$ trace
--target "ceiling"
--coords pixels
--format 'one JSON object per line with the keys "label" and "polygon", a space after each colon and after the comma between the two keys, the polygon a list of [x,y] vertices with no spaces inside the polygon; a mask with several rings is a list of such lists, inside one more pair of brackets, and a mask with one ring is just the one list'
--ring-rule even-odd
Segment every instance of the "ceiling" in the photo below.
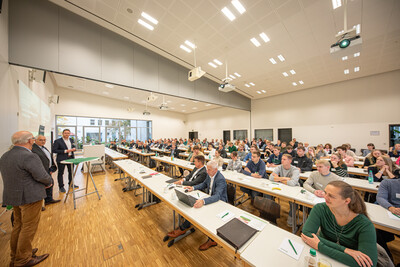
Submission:
{"label": "ceiling", "polygon": [[[344,6],[334,9],[330,0],[240,0],[247,11],[240,15],[233,6],[230,0],[70,0],[51,0],[51,1],[122,35],[188,68],[194,63],[193,53],[187,53],[179,47],[187,40],[196,44],[197,65],[207,72],[209,78],[218,81],[225,77],[225,62],[228,62],[229,74],[238,73],[242,76],[232,81],[240,91],[250,95],[254,99],[291,92],[304,89],[399,69],[400,65],[400,1],[392,0],[348,0],[348,28],[361,23],[362,50],[360,56],[355,58],[351,55],[347,61],[330,56],[329,47],[336,41],[335,35],[344,28]],[[159,21],[152,32],[137,22],[143,11]],[[226,5],[237,17],[232,22],[220,11]],[[207,64],[215,58],[224,64],[215,68]],[[265,44],[258,35],[263,32],[271,39]],[[258,48],[249,41],[254,37],[262,44]],[[280,53],[286,60],[282,63],[276,58]],[[273,65],[268,59],[272,57],[279,62]],[[250,82],[256,84],[248,88],[244,85]],[[354,72],[354,67],[359,67],[359,72]],[[283,76],[282,72],[288,72],[288,77]],[[349,74],[344,73],[345,68],[349,70]],[[297,73],[289,74],[292,69]]]}
{"label": "ceiling", "polygon": [[[105,83],[61,74],[51,73],[58,87],[79,91],[115,99],[127,102],[122,108],[126,109],[133,108],[137,111],[143,111],[150,93],[145,91],[121,86],[106,84]],[[216,108],[221,106],[213,104],[170,96],[164,96],[161,94],[153,93],[158,98],[154,101],[148,102],[148,107],[152,107],[158,109],[163,102],[167,104],[169,111],[187,114]]]}

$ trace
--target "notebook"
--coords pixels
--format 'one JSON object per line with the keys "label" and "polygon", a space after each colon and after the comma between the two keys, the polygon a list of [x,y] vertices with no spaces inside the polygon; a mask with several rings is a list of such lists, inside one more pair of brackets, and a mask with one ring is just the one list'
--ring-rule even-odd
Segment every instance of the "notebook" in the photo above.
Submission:
{"label": "notebook", "polygon": [[235,218],[234,218],[219,228],[217,230],[217,235],[219,236],[237,250],[241,248],[253,235],[257,233],[257,230],[240,221],[239,219]]}

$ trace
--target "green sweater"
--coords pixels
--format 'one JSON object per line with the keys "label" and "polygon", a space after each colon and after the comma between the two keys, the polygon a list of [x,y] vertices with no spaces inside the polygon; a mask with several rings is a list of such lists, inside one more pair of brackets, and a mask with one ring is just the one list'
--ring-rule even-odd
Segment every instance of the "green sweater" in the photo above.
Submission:
{"label": "green sweater", "polygon": [[[306,222],[303,227],[303,233],[312,238],[312,232],[316,234],[319,228],[321,229],[319,236],[320,241],[318,245],[318,250],[322,253],[332,258],[349,266],[359,266],[352,256],[344,252],[345,248],[347,248],[360,251],[369,256],[373,262],[373,266],[376,266],[377,262],[377,248],[375,228],[371,221],[365,216],[361,214],[357,215],[354,219],[344,226],[342,227],[338,225],[333,214],[325,203],[321,203],[314,206]],[[336,243],[337,239],[337,236],[339,236],[340,245]]]}

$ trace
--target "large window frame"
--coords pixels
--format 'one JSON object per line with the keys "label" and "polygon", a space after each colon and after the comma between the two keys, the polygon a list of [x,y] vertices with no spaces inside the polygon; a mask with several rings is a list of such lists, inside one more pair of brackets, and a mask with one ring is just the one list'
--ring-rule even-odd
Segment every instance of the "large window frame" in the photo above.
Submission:
{"label": "large window frame", "polygon": [[270,129],[255,129],[254,132],[254,136],[256,139],[257,141],[259,138],[263,138],[261,139],[264,140],[266,139],[272,142],[273,141],[274,133],[273,128],[268,128]]}

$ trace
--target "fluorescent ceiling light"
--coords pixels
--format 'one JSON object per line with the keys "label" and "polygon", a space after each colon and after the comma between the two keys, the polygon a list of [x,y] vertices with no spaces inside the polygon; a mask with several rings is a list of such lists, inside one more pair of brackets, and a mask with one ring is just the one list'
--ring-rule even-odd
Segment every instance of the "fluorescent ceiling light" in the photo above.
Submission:
{"label": "fluorescent ceiling light", "polygon": [[236,79],[237,78],[233,75],[229,75],[232,79]]}
{"label": "fluorescent ceiling light", "polygon": [[360,52],[356,52],[358,53],[354,53],[354,57],[356,57],[360,56]]}
{"label": "fluorescent ceiling light", "polygon": [[191,53],[192,50],[183,45],[180,45],[180,48],[189,53]]}
{"label": "fluorescent ceiling light", "polygon": [[305,83],[301,80],[300,79],[299,84],[303,84]]}
{"label": "fluorescent ceiling light", "polygon": [[109,88],[113,88],[114,86],[110,84],[105,84],[105,87]]}
{"label": "fluorescent ceiling light", "polygon": [[259,94],[261,94],[261,92],[259,91],[256,92]]}
{"label": "fluorescent ceiling light", "polygon": [[249,84],[245,84],[246,87],[250,87],[250,85]]}
{"label": "fluorescent ceiling light", "polygon": [[199,109],[196,107],[191,108],[194,110]]}
{"label": "fluorescent ceiling light", "polygon": [[296,74],[296,73],[293,69],[291,71],[290,69],[290,73],[293,75]]}
{"label": "fluorescent ceiling light", "polygon": [[217,67],[214,63],[210,62],[208,64],[214,68],[218,68]]}
{"label": "fluorescent ceiling light", "polygon": [[187,45],[193,49],[195,49],[195,45],[191,42],[187,40],[185,42],[186,46]]}
{"label": "fluorescent ceiling light", "polygon": [[255,38],[250,39],[250,41],[257,47],[259,47],[261,45],[259,41]]}
{"label": "fluorescent ceiling light", "polygon": [[278,57],[281,62],[285,61],[285,59],[281,54],[279,55],[278,56]]}
{"label": "fluorescent ceiling light", "polygon": [[234,0],[230,2],[233,4],[233,5],[237,10],[240,14],[243,14],[246,10],[242,4],[237,0]]}
{"label": "fluorescent ceiling light", "polygon": [[211,104],[205,104],[205,106],[211,106]]}
{"label": "fluorescent ceiling light", "polygon": [[344,74],[349,74],[349,69],[345,69],[344,72]]}
{"label": "fluorescent ceiling light", "polygon": [[225,7],[221,10],[227,18],[231,21],[232,21],[236,18],[232,12],[226,7]]}
{"label": "fluorescent ceiling light", "polygon": [[295,82],[292,83],[293,86],[297,86],[297,83]]}
{"label": "fluorescent ceiling light", "polygon": [[217,59],[212,60],[217,64],[220,65],[222,65],[222,63]]}
{"label": "fluorescent ceiling light", "polygon": [[182,110],[182,112],[186,112],[186,110]]}
{"label": "fluorescent ceiling light", "polygon": [[145,27],[149,29],[150,30],[154,30],[154,27],[141,19],[138,19],[139,24],[140,24]]}
{"label": "fluorescent ceiling light", "polygon": [[266,41],[266,43],[270,41],[269,37],[263,32],[260,34],[259,34],[261,38],[262,38],[265,43]]}
{"label": "fluorescent ceiling light", "polygon": [[341,6],[342,5],[341,0],[332,0],[333,9],[335,9]]}
{"label": "fluorescent ceiling light", "polygon": [[270,58],[269,61],[273,64],[277,64],[277,63],[274,58]]}
{"label": "fluorescent ceiling light", "polygon": [[248,83],[252,86],[254,86],[256,85],[252,82]]}
{"label": "fluorescent ceiling light", "polygon": [[286,72],[281,73],[284,75],[282,76],[288,77],[288,73]]}
{"label": "fluorescent ceiling light", "polygon": [[185,104],[181,104],[182,107],[187,105],[185,105]]}
{"label": "fluorescent ceiling light", "polygon": [[266,93],[266,91],[265,90],[261,90],[262,93]]}
{"label": "fluorescent ceiling light", "polygon": [[142,11],[141,16],[146,19],[152,23],[156,25],[158,24],[158,21],[157,20],[146,13],[144,11],[143,13]]}
{"label": "fluorescent ceiling light", "polygon": [[361,69],[359,67],[355,67],[354,70],[354,72],[357,72]]}
{"label": "fluorescent ceiling light", "polygon": [[241,75],[236,72],[234,73],[237,77],[241,77]]}
{"label": "fluorescent ceiling light", "polygon": [[348,56],[344,56],[343,58],[342,56],[342,61],[344,61],[348,59]]}

